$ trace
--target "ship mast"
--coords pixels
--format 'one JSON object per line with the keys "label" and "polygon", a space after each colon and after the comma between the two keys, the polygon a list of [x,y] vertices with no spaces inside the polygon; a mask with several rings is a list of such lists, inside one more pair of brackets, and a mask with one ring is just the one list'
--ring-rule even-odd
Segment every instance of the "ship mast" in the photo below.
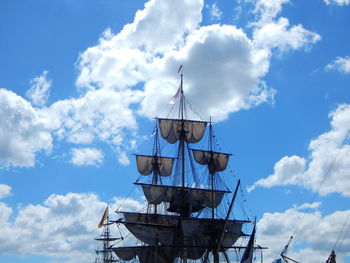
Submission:
{"label": "ship mast", "polygon": [[96,260],[96,262],[106,263],[110,263],[117,262],[117,261],[113,256],[111,248],[110,242],[115,241],[121,239],[119,238],[115,238],[111,237],[110,231],[110,227],[109,226],[113,223],[110,223],[108,213],[108,207],[107,207],[101,220],[99,224],[99,228],[103,226],[103,231],[100,237],[99,238],[95,238],[96,241],[101,241],[102,243],[102,250],[96,250],[97,255],[102,254],[102,261],[100,260],[101,261]]}
{"label": "ship mast", "polygon": [[181,67],[181,73],[180,92],[180,111],[181,127],[180,138],[181,158],[181,168],[182,166],[181,173],[181,179],[182,177],[181,183],[182,187],[185,187],[185,146],[186,132],[184,128],[184,113],[185,105],[183,89],[183,70]]}
{"label": "ship mast", "polygon": [[[212,160],[213,156],[213,147],[212,143],[213,137],[213,131],[212,126],[211,119],[210,117],[209,134],[209,145],[210,157]],[[212,200],[212,210],[211,208],[212,215],[212,219],[214,219],[214,210],[215,212],[214,203],[214,174],[211,174],[209,171],[209,175],[211,180]]]}

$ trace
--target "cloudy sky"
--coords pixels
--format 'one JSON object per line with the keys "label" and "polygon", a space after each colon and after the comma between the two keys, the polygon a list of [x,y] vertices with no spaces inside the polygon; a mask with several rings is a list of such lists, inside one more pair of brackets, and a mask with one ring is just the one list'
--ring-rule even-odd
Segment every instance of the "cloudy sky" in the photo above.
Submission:
{"label": "cloudy sky", "polygon": [[0,262],[36,262],[92,262],[96,245],[92,239],[99,233],[96,226],[106,205],[137,210],[144,205],[140,190],[131,191],[138,176],[132,154],[144,150],[154,126],[153,117],[165,114],[171,106],[168,101],[176,92],[179,83],[178,66],[184,65],[186,95],[201,115],[214,121],[216,130],[224,149],[234,154],[230,166],[236,178],[242,178],[242,195],[248,209],[257,219],[258,243],[270,248],[265,253],[265,263],[276,259],[291,235],[295,235],[290,255],[303,262],[315,263],[325,261],[332,248],[336,249],[338,262],[350,262],[350,143],[349,139],[350,119],[350,0],[224,0],[220,1],[178,0],[123,1],[119,0],[2,0],[0,7]]}

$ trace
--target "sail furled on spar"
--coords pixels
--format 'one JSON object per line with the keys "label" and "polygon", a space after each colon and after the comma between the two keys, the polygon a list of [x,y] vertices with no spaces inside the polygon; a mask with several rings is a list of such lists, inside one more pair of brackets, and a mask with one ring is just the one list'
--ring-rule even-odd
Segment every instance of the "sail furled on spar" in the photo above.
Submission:
{"label": "sail furled on spar", "polygon": [[212,175],[218,172],[226,170],[228,163],[229,157],[231,154],[224,153],[212,151],[202,150],[192,149],[194,160],[198,163],[202,165],[207,165],[209,171]]}
{"label": "sail furled on spar", "polygon": [[164,157],[153,155],[138,155],[137,153],[136,157],[137,167],[140,174],[146,176],[152,174],[156,174],[163,177],[167,177],[171,175],[173,168],[173,163],[175,158],[169,157]]}
{"label": "sail furled on spar", "polygon": [[[225,224],[225,220],[221,219],[216,220],[191,218],[183,219],[178,216],[170,215],[153,214],[126,212],[121,212],[124,213],[125,221],[122,222],[126,227],[135,237],[151,246],[159,246],[169,248],[173,248],[173,253],[178,257],[195,260],[201,258],[207,250],[214,250],[214,246],[215,242],[219,237]],[[242,225],[248,221],[229,220],[226,224],[224,236],[221,249],[223,251],[232,246],[242,234]],[[120,250],[119,253],[124,253],[135,254],[135,246],[128,249]],[[118,249],[113,251],[118,251]]]}
{"label": "sail furled on spar", "polygon": [[[191,212],[197,212],[206,207],[212,208],[216,208],[220,204],[225,193],[230,193],[230,191],[218,190],[214,190],[195,188],[175,186],[159,185],[136,183],[138,185],[142,186],[143,191],[146,198],[149,204],[159,204],[163,202],[167,202],[170,203],[170,211],[171,207],[175,207],[185,205],[191,206]],[[170,212],[176,212],[175,210]]]}
{"label": "sail furled on spar", "polygon": [[[202,121],[189,120],[179,119],[168,119],[158,118],[159,128],[160,126],[161,135],[168,143],[173,144],[177,142],[183,135],[186,142],[189,143],[197,143],[203,138],[206,128],[208,122]],[[184,132],[186,134],[181,134]]]}

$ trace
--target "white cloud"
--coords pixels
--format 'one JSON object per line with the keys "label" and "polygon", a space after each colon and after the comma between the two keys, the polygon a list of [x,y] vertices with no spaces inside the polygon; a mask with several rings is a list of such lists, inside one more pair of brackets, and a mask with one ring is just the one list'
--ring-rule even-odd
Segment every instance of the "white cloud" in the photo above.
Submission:
{"label": "white cloud", "polygon": [[338,57],[333,61],[326,66],[326,70],[330,70],[334,69],[346,74],[349,74],[350,72],[350,57],[348,56],[344,57]]}
{"label": "white cloud", "polygon": [[277,162],[274,167],[274,173],[266,178],[261,179],[252,186],[248,188],[249,192],[253,190],[258,186],[267,187],[271,187],[280,185],[301,184],[303,179],[305,169],[306,159],[294,155],[290,157],[286,156]]}
{"label": "white cloud", "polygon": [[[270,248],[264,252],[264,258],[266,262],[271,262],[279,256],[290,237],[294,232],[294,239],[287,255],[296,260],[311,263],[326,261],[331,251],[334,247],[338,238],[344,238],[341,251],[336,251],[337,255],[337,262],[344,262],[344,256],[349,254],[342,253],[342,251],[349,251],[350,243],[350,237],[346,233],[346,229],[343,228],[345,222],[349,223],[350,210],[341,211],[337,211],[331,214],[324,216],[317,210],[311,211],[308,213],[299,211],[300,209],[310,206],[310,204],[305,204],[298,207],[289,209],[283,212],[265,213],[259,221],[257,225],[257,239],[259,244]],[[315,205],[311,205],[311,209],[317,208],[319,204]]]}
{"label": "white cloud", "polygon": [[327,5],[334,4],[341,6],[344,5],[348,5],[350,4],[350,0],[324,0],[324,1]]}
{"label": "white cloud", "polygon": [[[263,79],[268,72],[272,48],[283,50],[302,48],[318,40],[318,35],[304,29],[301,25],[289,26],[288,20],[284,18],[274,21],[275,17],[281,12],[282,6],[287,0],[264,1],[258,0],[255,13],[260,16],[260,20],[254,23],[254,37],[250,39],[243,30],[230,25],[216,25],[201,27],[203,0],[183,0],[179,1],[151,0],[145,4],[145,8],[137,12],[133,22],[124,26],[120,33],[113,34],[109,28],[103,33],[97,45],[89,48],[80,54],[77,64],[79,74],[76,83],[80,93],[79,97],[56,101],[49,106],[35,109],[26,101],[19,97],[27,109],[21,113],[27,112],[33,120],[39,118],[38,122],[42,122],[41,126],[31,122],[23,126],[16,126],[18,130],[12,135],[15,119],[8,120],[8,126],[1,126],[13,137],[18,133],[23,134],[22,143],[17,147],[3,147],[0,151],[0,162],[23,166],[33,166],[35,162],[35,153],[43,150],[50,151],[52,143],[52,134],[60,141],[64,140],[76,144],[89,144],[98,140],[110,145],[115,152],[120,163],[129,164],[126,152],[132,147],[130,142],[137,138],[137,115],[152,117],[164,115],[169,111],[168,101],[175,93],[179,84],[179,80],[175,73],[180,64],[185,66],[185,80],[184,87],[186,95],[201,114],[215,121],[225,120],[230,113],[256,106],[262,103],[273,103],[276,91],[265,83]],[[45,105],[51,83],[45,70],[42,75],[34,80],[33,86],[28,93],[33,102],[40,106]],[[25,135],[33,133],[42,136],[38,139],[31,137],[31,145]],[[0,139],[0,145],[9,141]],[[8,91],[2,92],[11,94],[16,95]],[[18,110],[13,106],[12,111]],[[25,148],[25,152],[18,149]]]}
{"label": "white cloud", "polygon": [[133,93],[129,90],[119,92],[112,90],[90,90],[78,99],[72,99],[62,100],[55,103],[48,110],[50,115],[56,119],[60,124],[59,134],[70,142],[78,144],[86,144],[90,143],[95,139],[116,144],[121,144],[123,140],[119,137],[123,134],[123,129],[136,129],[136,122],[133,111],[130,109],[130,105],[137,100],[137,94]]}
{"label": "white cloud", "polygon": [[282,5],[291,1],[289,0],[257,0],[256,3],[254,13],[256,13],[258,16],[259,23],[265,23],[270,21],[282,12]]}
{"label": "white cloud", "polygon": [[31,88],[26,92],[27,97],[31,100],[34,105],[40,106],[44,106],[46,103],[48,99],[50,91],[50,88],[52,84],[52,81],[47,79],[48,71],[43,71],[41,75],[36,77],[35,78],[31,80],[30,85],[31,83]]}
{"label": "white cloud", "polygon": [[265,47],[272,48],[277,48],[282,51],[293,50],[297,50],[303,47],[308,47],[321,39],[317,33],[311,32],[305,29],[302,25],[290,26],[287,18],[282,17],[275,21],[271,21],[266,23],[254,31],[254,40],[259,44]]}
{"label": "white cloud", "polygon": [[11,187],[8,185],[4,184],[0,184],[0,199],[4,198],[10,195],[11,193]]}
{"label": "white cloud", "polygon": [[102,164],[103,162],[103,153],[99,150],[95,148],[74,148],[70,151],[72,156],[70,162],[75,165],[78,166],[98,166]]}
{"label": "white cloud", "polygon": [[189,35],[186,41],[186,45],[177,51],[170,52],[156,62],[157,72],[162,75],[149,81],[145,85],[144,99],[141,103],[141,112],[149,117],[158,116],[163,111],[159,109],[167,109],[168,100],[174,95],[178,86],[178,79],[174,79],[168,72],[175,71],[178,65],[184,65],[185,71],[184,88],[185,92],[200,113],[207,117],[211,116],[214,121],[226,119],[229,113],[252,107],[264,102],[273,101],[275,90],[265,87],[261,79],[268,71],[270,53],[264,49],[256,49],[251,41],[243,31],[233,26],[223,25],[225,26],[213,25],[212,26],[202,27]]}
{"label": "white cloud", "polygon": [[49,152],[52,146],[52,138],[50,133],[51,129],[48,125],[48,121],[41,111],[33,108],[29,102],[12,92],[4,89],[0,89],[0,117],[1,121],[0,130],[0,162],[5,165],[28,167],[34,166],[35,162],[35,154],[42,151]]}
{"label": "white cloud", "polygon": [[205,6],[209,9],[211,17],[214,19],[219,20],[222,18],[222,12],[217,5],[217,2],[216,2],[211,5],[207,5]]}
{"label": "white cloud", "polygon": [[[95,194],[87,194],[69,193],[65,195],[52,195],[46,199],[44,203],[35,205],[31,204],[23,207],[20,207],[16,215],[12,215],[12,209],[3,203],[0,203],[0,253],[9,253],[19,255],[33,254],[36,255],[48,256],[64,262],[76,263],[81,261],[92,262],[95,255],[95,250],[99,244],[93,238],[99,236],[101,229],[97,229],[97,225],[107,204],[99,200]],[[115,219],[116,215],[112,212],[122,205],[121,209],[126,209],[134,211],[141,209],[143,205],[136,201],[131,199],[123,200],[116,197],[109,206],[111,219]],[[118,235],[116,227],[112,224],[111,229],[114,236]],[[13,220],[9,218],[13,216]]]}
{"label": "white cloud", "polygon": [[290,50],[297,50],[301,48],[307,48],[321,39],[320,35],[305,29],[301,24],[290,26],[288,18],[282,17],[278,17],[282,10],[282,5],[291,2],[288,0],[257,0],[254,12],[257,14],[257,21],[251,24],[254,29],[253,34],[253,38],[256,44],[270,49],[277,48],[283,52]]}
{"label": "white cloud", "polygon": [[[311,141],[309,145],[310,156],[308,161],[298,156],[284,157],[275,164],[274,173],[266,178],[258,180],[250,189],[251,190],[258,186],[269,187],[280,185],[299,185],[312,190],[324,195],[332,192],[339,193],[345,196],[350,196],[350,146],[348,142],[350,126],[350,105],[340,105],[328,115],[331,119],[331,127],[330,131],[324,133]],[[319,188],[322,183],[322,187]]]}

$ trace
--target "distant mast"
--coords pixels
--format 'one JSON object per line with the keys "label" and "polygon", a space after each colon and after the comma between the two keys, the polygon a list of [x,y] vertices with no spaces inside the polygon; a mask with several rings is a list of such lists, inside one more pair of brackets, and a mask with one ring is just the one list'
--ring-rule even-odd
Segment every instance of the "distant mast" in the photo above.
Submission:
{"label": "distant mast", "polygon": [[[108,206],[107,206],[101,219],[98,225],[98,229],[103,227],[103,231],[100,237],[99,238],[95,238],[96,241],[98,241],[102,242],[102,249],[100,250],[96,250],[97,256],[95,263],[108,263],[119,262],[113,256],[111,247],[110,242],[119,240],[121,238],[115,238],[111,237],[110,233],[110,229],[109,227],[112,223],[109,222],[109,210]],[[102,255],[102,258],[99,256]]]}

